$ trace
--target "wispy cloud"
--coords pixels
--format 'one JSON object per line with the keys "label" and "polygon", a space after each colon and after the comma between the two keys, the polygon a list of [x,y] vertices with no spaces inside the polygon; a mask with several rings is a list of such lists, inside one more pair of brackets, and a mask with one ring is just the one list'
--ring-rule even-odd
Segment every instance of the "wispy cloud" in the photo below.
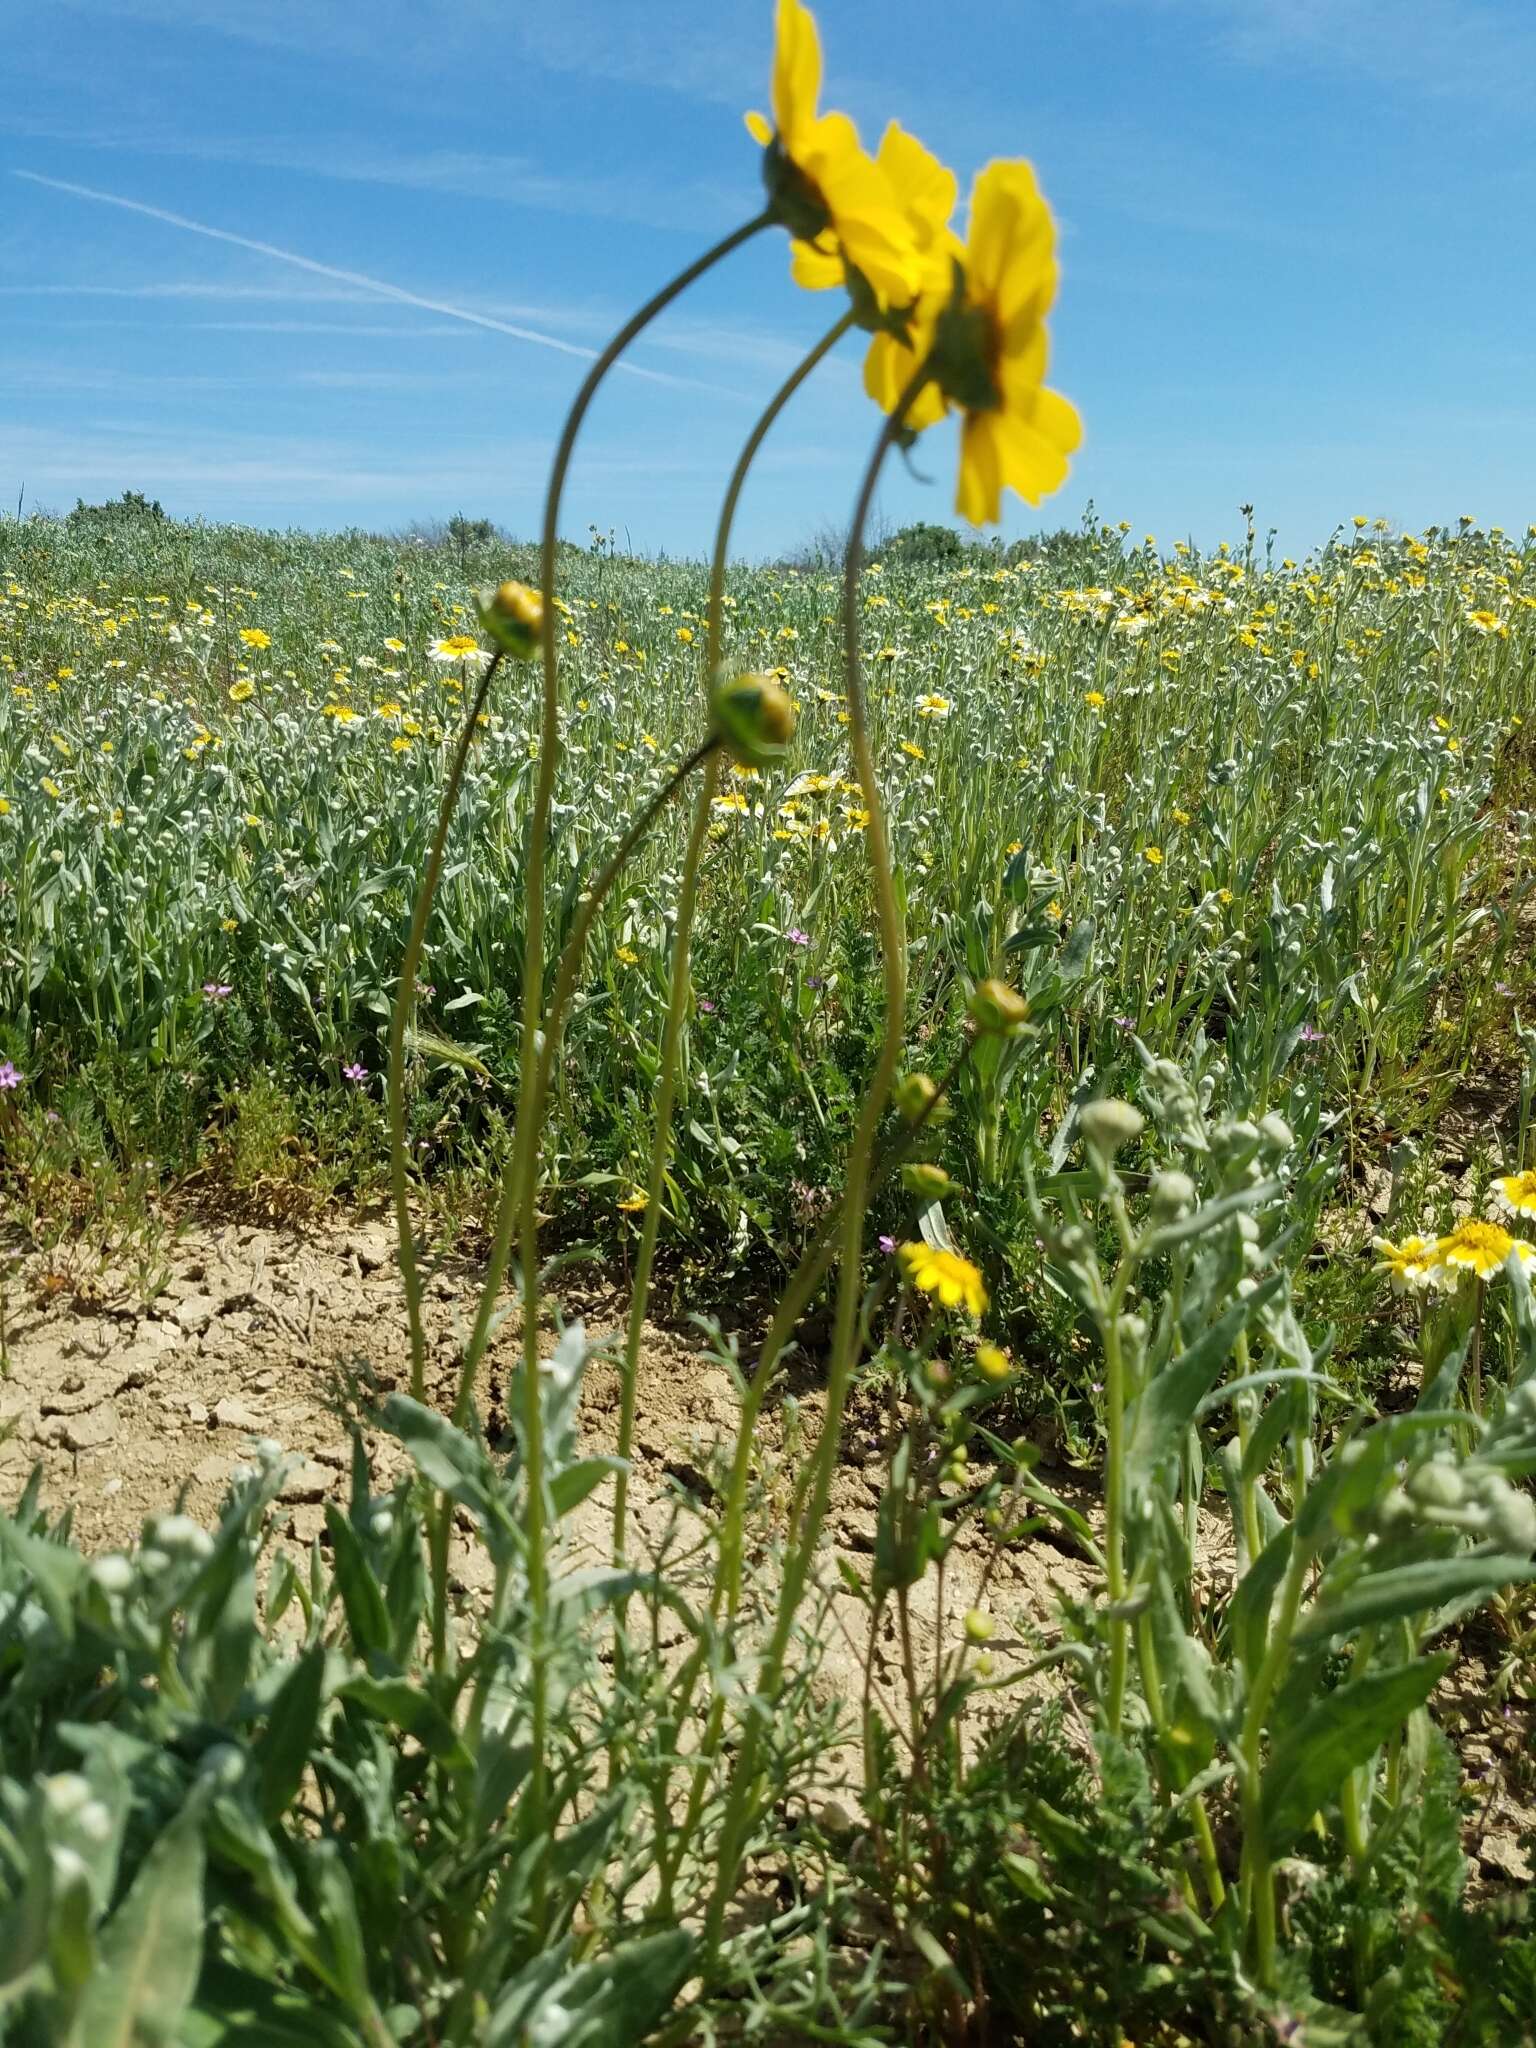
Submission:
{"label": "wispy cloud", "polygon": [[[386,280],[322,262],[267,242],[222,229],[147,203],[36,172],[19,169],[12,174],[19,179],[84,200],[117,208],[221,243],[243,249],[361,291],[479,327],[579,359],[594,360],[599,351],[534,328],[411,291]],[[632,376],[735,398],[739,394],[690,379],[620,361],[615,368]]]}

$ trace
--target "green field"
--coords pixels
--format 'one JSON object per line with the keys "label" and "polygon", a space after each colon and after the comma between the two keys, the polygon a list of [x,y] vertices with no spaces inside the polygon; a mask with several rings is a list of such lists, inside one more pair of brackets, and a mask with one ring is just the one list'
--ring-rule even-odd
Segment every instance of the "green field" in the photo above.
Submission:
{"label": "green field", "polygon": [[[275,1465],[237,1486],[219,1538],[163,1528],[101,1578],[25,1503],[0,1548],[0,1900],[22,1964],[0,1983],[0,2040],[62,2039],[206,1895],[217,1932],[181,1990],[220,2030],[130,2037],[186,2043],[715,2040],[1529,2041],[1536,1953],[1518,1897],[1468,1901],[1457,1833],[1475,1795],[1425,1709],[1455,1645],[1479,1648],[1491,1714],[1530,1716],[1536,1349],[1519,1216],[1536,1213],[1532,787],[1536,756],[1536,541],[1462,524],[1411,538],[1353,519],[1306,561],[1279,560],[1250,530],[1210,554],[1105,525],[1004,551],[908,531],[871,550],[859,597],[864,671],[907,975],[901,1066],[931,1077],[880,1121],[850,1396],[882,1444],[877,1540],[859,1567],[817,1553],[837,1435],[803,1457],[787,1522],[753,1489],[753,1430],[782,1356],[732,1354],[744,1421],[678,1557],[576,1593],[550,1566],[563,1520],[593,1485],[569,1427],[583,1353],[523,1396],[518,1455],[487,1451],[468,1394],[450,1423],[398,1397],[377,1417],[421,1475],[371,1496],[365,1463],[309,1574],[262,1551]],[[481,654],[475,591],[538,570],[531,548],[193,527],[130,511],[0,525],[0,1187],[15,1255],[83,1244],[150,1271],[174,1214],[378,1209],[390,1195],[389,1026],[413,904]],[[745,1302],[752,1344],[786,1278],[810,1272],[781,1339],[825,1301],[805,1260],[831,1226],[885,1019],[867,804],[850,751],[836,567],[808,561],[730,571],[724,662],[781,679],[799,713],[787,758],[723,766],[706,822],[659,1239],[658,1311],[677,1320]],[[399,1104],[409,1198],[424,1244],[484,1248],[516,1137],[530,810],[541,741],[536,666],[503,664],[475,734],[418,977]],[[562,742],[548,842],[544,1002],[591,877],[706,731],[706,568],[623,558],[601,544],[556,555]],[[662,814],[595,913],[533,1163],[546,1245],[628,1276],[645,1207],[691,789]],[[1004,1550],[1045,1530],[1105,1576],[1107,1598],[994,1655],[989,1612],[959,1615],[933,1672],[902,1672],[908,1720],[850,1716],[862,1817],[820,1806],[822,1577],[855,1591],[875,1641],[960,1536]],[[461,1660],[437,1546],[457,1513],[494,1558],[494,1593]],[[75,1845],[93,1906],[38,1845],[74,1826],[58,1772],[80,1768],[116,1835]],[[656,1647],[678,1602],[698,1650],[679,1674]],[[83,1976],[65,1935],[120,1898]],[[801,1394],[825,1376],[825,1322],[805,1325]],[[59,1729],[98,1718],[120,1732],[69,1760]],[[1072,1682],[1044,1703],[1012,1681],[1049,1668]],[[1228,1562],[1208,1573],[1205,1521],[1231,1531]],[[1104,1499],[1085,1520],[1062,1496],[1068,1478]],[[620,1650],[584,1614],[617,1603]],[[764,1910],[732,1918],[750,1864]]]}

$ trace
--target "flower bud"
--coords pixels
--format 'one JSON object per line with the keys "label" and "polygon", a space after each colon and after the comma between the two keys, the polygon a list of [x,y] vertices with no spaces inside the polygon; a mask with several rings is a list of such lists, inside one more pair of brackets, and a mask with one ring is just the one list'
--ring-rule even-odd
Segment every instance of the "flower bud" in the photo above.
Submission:
{"label": "flower bud", "polygon": [[1129,1103],[1111,1098],[1088,1103],[1081,1111],[1079,1121],[1087,1146],[1103,1160],[1108,1161],[1126,1144],[1134,1140],[1144,1128],[1144,1118]]}
{"label": "flower bud", "polygon": [[1490,1535],[1506,1550],[1522,1554],[1536,1550],[1536,1503],[1497,1473],[1487,1479],[1481,1490],[1483,1504],[1488,1514]]}
{"label": "flower bud", "polygon": [[1007,1353],[998,1346],[989,1342],[984,1342],[977,1347],[975,1355],[976,1368],[983,1378],[995,1383],[1008,1379],[1013,1368]]}
{"label": "flower bud", "polygon": [[1026,999],[1000,979],[989,978],[980,982],[973,992],[968,1007],[970,1016],[980,1031],[1015,1036],[1024,1028],[1029,1016],[1029,1006]]}
{"label": "flower bud", "polygon": [[1179,1220],[1193,1209],[1197,1195],[1196,1185],[1188,1174],[1178,1169],[1167,1169],[1154,1174],[1150,1186],[1150,1213],[1154,1224],[1166,1224]]}
{"label": "flower bud", "polygon": [[963,1618],[963,1628],[967,1641],[978,1646],[986,1643],[995,1631],[991,1617],[984,1610],[973,1608],[968,1610]]}
{"label": "flower bud", "polygon": [[928,1073],[914,1072],[903,1077],[896,1085],[893,1098],[898,1111],[907,1122],[913,1124],[925,1119],[930,1122],[936,1121],[943,1106],[937,1085]]}
{"label": "flower bud", "polygon": [[1282,1117],[1272,1112],[1259,1119],[1258,1129],[1266,1147],[1275,1156],[1283,1155],[1291,1150],[1295,1141],[1290,1127]]}
{"label": "flower bud", "polygon": [[482,629],[501,651],[516,658],[527,658],[535,652],[543,636],[545,624],[543,602],[539,592],[518,581],[506,580],[494,590],[477,593],[477,611]]}
{"label": "flower bud", "polygon": [[741,674],[717,682],[711,694],[709,712],[711,733],[740,765],[769,767],[782,757],[795,730],[795,710],[787,693],[775,678],[760,674]]}
{"label": "flower bud", "polygon": [[940,1201],[955,1191],[956,1185],[944,1168],[934,1163],[918,1162],[905,1164],[901,1169],[902,1183],[908,1191],[925,1202]]}
{"label": "flower bud", "polygon": [[1447,1459],[1437,1458],[1429,1461],[1410,1474],[1405,1481],[1405,1491],[1420,1509],[1457,1509],[1462,1505],[1466,1492],[1466,1485],[1460,1470]]}
{"label": "flower bud", "polygon": [[89,1568],[88,1576],[95,1585],[107,1594],[123,1594],[133,1584],[134,1574],[130,1560],[120,1553],[111,1553],[94,1560]]}

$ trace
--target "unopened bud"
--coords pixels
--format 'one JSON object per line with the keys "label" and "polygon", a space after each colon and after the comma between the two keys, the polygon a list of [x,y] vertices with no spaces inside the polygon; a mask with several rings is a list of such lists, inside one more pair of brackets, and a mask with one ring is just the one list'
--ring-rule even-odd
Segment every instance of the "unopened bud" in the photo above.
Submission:
{"label": "unopened bud", "polygon": [[1081,1112],[1079,1121],[1085,1140],[1090,1149],[1104,1159],[1110,1159],[1125,1145],[1134,1140],[1144,1128],[1144,1119],[1136,1109],[1124,1101],[1111,1098],[1088,1103]]}
{"label": "unopened bud", "polygon": [[1259,1119],[1258,1131],[1267,1148],[1275,1155],[1283,1155],[1291,1150],[1295,1142],[1293,1133],[1284,1118],[1272,1112]]}
{"label": "unopened bud", "polygon": [[904,1165],[901,1169],[901,1178],[908,1191],[925,1202],[939,1201],[955,1191],[955,1183],[943,1167],[933,1163],[917,1162]]}
{"label": "unopened bud", "polygon": [[1006,1352],[996,1345],[988,1342],[978,1345],[975,1355],[975,1364],[982,1377],[993,1382],[1000,1382],[1008,1378],[1013,1367]]}
{"label": "unopened bud", "polygon": [[1193,1209],[1197,1196],[1196,1184],[1188,1174],[1178,1169],[1166,1169],[1154,1175],[1150,1184],[1150,1213],[1154,1223],[1164,1224],[1179,1220]]}
{"label": "unopened bud", "polygon": [[1000,979],[989,978],[978,984],[969,1001],[969,1014],[980,1031],[1015,1036],[1026,1025],[1029,1015],[1029,1006],[1026,999]]}
{"label": "unopened bud", "polygon": [[483,630],[501,651],[517,658],[527,658],[535,652],[543,636],[545,620],[541,594],[519,581],[506,580],[493,591],[479,593],[477,601],[478,616]]}
{"label": "unopened bud", "polygon": [[923,1120],[934,1121],[941,1102],[937,1085],[927,1073],[915,1072],[905,1076],[898,1082],[894,1091],[895,1106],[906,1121],[913,1124]]}
{"label": "unopened bud", "polygon": [[717,682],[710,697],[710,724],[713,735],[739,764],[766,768],[782,757],[795,730],[795,709],[786,691],[775,678],[760,674],[742,674]]}
{"label": "unopened bud", "polygon": [[973,1645],[981,1645],[990,1640],[995,1628],[991,1618],[984,1610],[973,1608],[968,1610],[963,1619],[963,1627],[966,1638]]}

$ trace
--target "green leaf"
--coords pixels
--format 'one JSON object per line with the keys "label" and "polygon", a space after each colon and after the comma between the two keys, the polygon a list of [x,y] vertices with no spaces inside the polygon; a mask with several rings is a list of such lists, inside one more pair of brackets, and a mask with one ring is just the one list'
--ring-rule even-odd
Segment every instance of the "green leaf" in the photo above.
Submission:
{"label": "green leaf", "polygon": [[1263,1773],[1261,1790],[1262,1824],[1270,1855],[1281,1855],[1316,1812],[1333,1796],[1349,1772],[1364,1764],[1427,1698],[1452,1659],[1446,1654],[1374,1672],[1350,1681],[1318,1701],[1275,1746]]}
{"label": "green leaf", "polygon": [[683,1929],[673,1929],[627,1942],[615,1952],[565,1971],[558,1966],[565,1960],[558,1951],[539,1958],[507,1986],[497,2004],[484,2037],[485,2048],[627,2048],[642,2041],[671,2008],[686,1978],[693,1958],[694,1937]]}
{"label": "green leaf", "polygon": [[1446,1603],[1493,1592],[1509,1584],[1530,1579],[1536,1567],[1529,1556],[1484,1553],[1426,1560],[1366,1573],[1337,1595],[1326,1593],[1301,1619],[1294,1635],[1297,1643],[1356,1631],[1360,1627],[1431,1612]]}
{"label": "green leaf", "polygon": [[357,1654],[364,1658],[390,1652],[392,1633],[383,1595],[353,1525],[332,1503],[326,1503],[326,1524],[332,1539],[335,1578]]}
{"label": "green leaf", "polygon": [[273,1702],[266,1728],[252,1750],[257,1770],[257,1800],[264,1822],[276,1824],[296,1793],[310,1758],[323,1702],[327,1653],[323,1644],[316,1644],[294,1664]]}
{"label": "green leaf", "polygon": [[74,2042],[81,2048],[171,2048],[193,1995],[201,1965],[204,1919],[203,1894],[204,1861],[203,1816],[210,1785],[198,1788],[148,1851],[125,1898],[102,1932],[96,1964],[75,2017]]}
{"label": "green leaf", "polygon": [[448,1767],[457,1770],[470,1768],[472,1761],[453,1725],[437,1704],[407,1678],[358,1677],[350,1679],[337,1688],[337,1697],[351,1702],[371,1717],[412,1736]]}
{"label": "green leaf", "polygon": [[182,2023],[176,2048],[363,2048],[362,2037],[308,1997],[283,1988],[226,1963],[214,1963],[201,1977],[195,2008]]}
{"label": "green leaf", "polygon": [[1287,1283],[1285,1274],[1272,1274],[1247,1297],[1239,1299],[1184,1352],[1155,1375],[1129,1409],[1125,1465],[1126,1485],[1133,1501],[1145,1495],[1160,1467],[1176,1456],[1202,1402],[1221,1373],[1237,1340],[1263,1303]]}
{"label": "green leaf", "polygon": [[600,1455],[580,1460],[557,1473],[550,1482],[549,1491],[552,1512],[556,1520],[563,1519],[587,1498],[606,1477],[626,1469],[626,1461],[612,1456]]}

